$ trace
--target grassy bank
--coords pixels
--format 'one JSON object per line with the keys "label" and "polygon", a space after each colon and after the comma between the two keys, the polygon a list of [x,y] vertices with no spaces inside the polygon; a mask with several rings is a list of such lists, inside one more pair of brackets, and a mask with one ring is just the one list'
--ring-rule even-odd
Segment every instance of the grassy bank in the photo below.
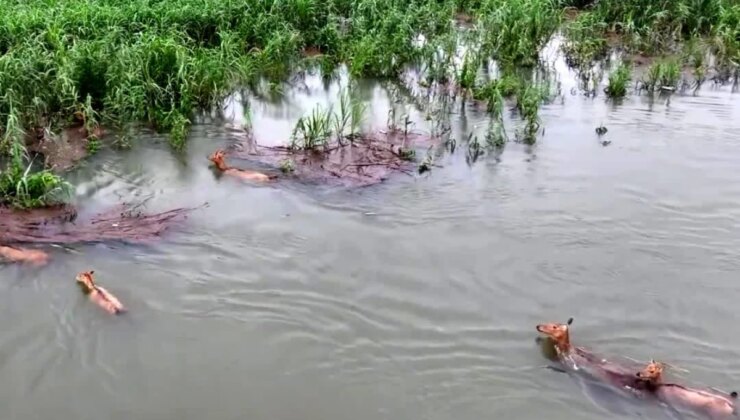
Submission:
{"label": "grassy bank", "polygon": [[[740,62],[740,7],[735,0],[666,0],[651,2],[635,0],[603,0],[596,2],[569,0],[261,0],[0,0],[0,123],[0,152],[8,153],[33,130],[57,131],[71,125],[82,125],[91,134],[100,123],[114,128],[130,122],[149,124],[160,131],[169,133],[172,146],[180,149],[185,143],[194,110],[213,108],[237,87],[255,86],[263,77],[278,83],[303,66],[319,64],[328,74],[339,63],[346,63],[353,77],[396,78],[410,63],[425,67],[428,83],[455,83],[487,102],[496,121],[503,96],[517,96],[517,107],[527,122],[526,136],[530,141],[539,127],[537,89],[529,87],[527,77],[512,77],[518,68],[538,65],[538,53],[562,25],[570,7],[582,8],[575,18],[566,20],[567,50],[574,63],[589,63],[605,54],[608,36],[619,35],[630,48],[649,53],[669,51],[685,39],[701,38],[697,51],[710,51],[717,59],[716,67],[732,73]],[[455,20],[472,21],[474,27],[463,35],[470,48],[461,66],[453,62],[460,39]],[[492,58],[501,64],[507,75],[494,80],[479,77],[481,71]],[[697,52],[693,59],[699,68],[707,63]],[[624,70],[614,82],[627,82]],[[620,86],[614,96],[624,94]]]}
{"label": "grassy bank", "polygon": [[[563,1],[564,5],[578,6],[580,10],[565,27],[567,38],[566,50],[573,64],[588,64],[605,56],[611,41],[631,52],[647,55],[680,54],[687,42],[699,48],[699,54],[705,59],[712,55],[714,66],[717,72],[727,77],[734,76],[740,64],[740,3],[735,0],[660,0],[654,1],[632,0],[604,0],[600,1]],[[687,65],[696,65],[698,50],[694,49],[684,56]]]}

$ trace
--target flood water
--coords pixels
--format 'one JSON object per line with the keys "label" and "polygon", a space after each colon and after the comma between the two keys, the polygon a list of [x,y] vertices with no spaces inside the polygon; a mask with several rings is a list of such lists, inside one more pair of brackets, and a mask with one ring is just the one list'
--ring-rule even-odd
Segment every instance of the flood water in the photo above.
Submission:
{"label": "flood water", "polygon": [[[603,355],[662,360],[691,371],[683,379],[728,390],[740,387],[740,337],[738,333],[740,290],[740,101],[730,88],[707,84],[699,93],[653,98],[631,95],[620,104],[569,93],[578,79],[558,64],[564,97],[541,109],[546,134],[532,147],[510,141],[500,155],[486,155],[470,167],[462,149],[439,158],[431,174],[413,178],[402,173],[379,185],[359,189],[329,188],[285,179],[263,187],[214,176],[205,157],[214,150],[240,141],[241,107],[232,103],[233,123],[207,119],[195,126],[184,157],[171,153],[163,137],[142,133],[129,152],[102,150],[70,176],[86,209],[106,208],[122,200],[145,200],[149,210],[210,203],[160,241],[147,246],[112,243],[51,248],[52,262],[44,268],[0,264],[0,417],[5,420],[61,419],[358,420],[383,419],[596,419],[667,418],[662,410],[609,397],[598,399],[567,375],[543,368],[547,364],[535,343],[537,322],[561,322],[573,315],[572,340]],[[287,139],[296,120],[315,105],[337,98],[338,86],[326,90],[319,79],[308,77],[303,88],[289,88],[282,100],[250,100],[256,140],[263,144]],[[131,310],[126,316],[112,318],[86,300],[74,284],[75,273],[88,269]],[[382,126],[387,118],[389,92],[379,83],[363,83],[361,92],[370,104],[369,125]],[[453,136],[462,140],[470,130],[485,131],[486,115],[470,107],[453,115]],[[593,129],[604,124],[610,145],[603,147]],[[415,131],[429,130],[421,112],[414,111]],[[231,160],[235,166],[259,167],[248,161]]]}

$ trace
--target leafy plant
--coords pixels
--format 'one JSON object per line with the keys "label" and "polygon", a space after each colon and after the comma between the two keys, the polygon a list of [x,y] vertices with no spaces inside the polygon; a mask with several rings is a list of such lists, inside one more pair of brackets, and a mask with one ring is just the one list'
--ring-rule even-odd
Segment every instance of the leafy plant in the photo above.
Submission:
{"label": "leafy plant", "polygon": [[327,144],[328,140],[331,136],[331,130],[330,126],[332,114],[327,110],[323,110],[317,105],[310,115],[299,118],[291,137],[291,148],[295,149],[312,150]]}
{"label": "leafy plant", "polygon": [[626,63],[620,63],[614,71],[609,75],[608,84],[605,90],[606,95],[613,98],[620,98],[625,96],[627,91],[627,86],[631,79],[631,69]]}

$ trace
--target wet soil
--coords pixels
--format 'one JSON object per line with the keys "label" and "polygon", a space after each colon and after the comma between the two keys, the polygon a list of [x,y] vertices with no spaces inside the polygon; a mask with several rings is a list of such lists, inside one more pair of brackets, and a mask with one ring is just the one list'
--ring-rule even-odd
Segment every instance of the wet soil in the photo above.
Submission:
{"label": "wet soil", "polygon": [[106,134],[106,130],[102,128],[97,128],[91,137],[83,126],[76,126],[67,128],[56,134],[42,128],[38,128],[32,131],[26,140],[26,146],[29,152],[42,155],[44,160],[44,167],[56,172],[63,172],[73,168],[78,162],[88,156],[90,139],[94,137],[100,139]]}

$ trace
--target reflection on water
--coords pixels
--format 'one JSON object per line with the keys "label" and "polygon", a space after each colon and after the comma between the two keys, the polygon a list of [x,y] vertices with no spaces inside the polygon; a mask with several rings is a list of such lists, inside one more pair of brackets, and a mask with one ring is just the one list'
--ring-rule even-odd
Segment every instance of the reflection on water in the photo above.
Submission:
{"label": "reflection on water", "polygon": [[[72,175],[80,196],[92,210],[123,200],[147,200],[151,210],[208,202],[210,206],[192,214],[185,229],[151,245],[104,244],[51,249],[53,263],[42,269],[0,265],[0,410],[3,419],[67,418],[246,419],[445,419],[514,418],[523,419],[666,418],[662,411],[580,385],[576,379],[550,369],[534,342],[535,324],[574,316],[580,320],[573,340],[603,354],[660,359],[691,370],[691,381],[732,389],[740,371],[736,279],[740,264],[740,181],[735,172],[740,153],[740,105],[728,87],[705,86],[697,96],[656,97],[630,96],[617,106],[598,96],[569,95],[579,80],[557,61],[563,98],[542,108],[545,134],[533,148],[510,142],[501,154],[467,165],[463,153],[442,154],[431,174],[419,177],[400,176],[382,185],[354,190],[326,189],[286,180],[264,187],[216,178],[205,160],[210,151],[242,141],[243,104],[234,100],[223,114],[232,120],[206,119],[195,127],[186,155],[172,155],[162,137],[144,133],[130,152],[102,151]],[[276,144],[288,138],[297,117],[336,99],[340,87],[308,75],[278,102],[249,98],[249,119],[260,144]],[[86,301],[74,284],[75,273],[94,268],[100,279],[131,311],[124,317],[110,318]],[[359,89],[370,105],[367,126],[383,129],[393,95],[382,84],[366,82]],[[462,140],[470,130],[486,131],[486,116],[469,103],[452,114],[452,136]],[[433,122],[407,102],[400,103],[419,131],[429,130]],[[611,145],[603,148],[593,129],[605,124]]]}

